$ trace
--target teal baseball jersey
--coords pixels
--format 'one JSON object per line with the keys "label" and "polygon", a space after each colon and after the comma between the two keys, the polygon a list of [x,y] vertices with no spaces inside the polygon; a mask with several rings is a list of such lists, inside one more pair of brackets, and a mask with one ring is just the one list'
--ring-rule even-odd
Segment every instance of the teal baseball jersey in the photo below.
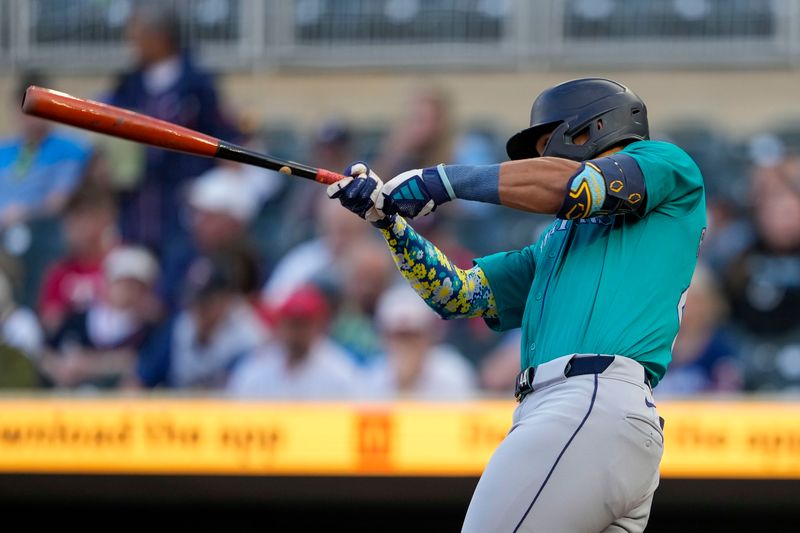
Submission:
{"label": "teal baseball jersey", "polygon": [[705,196],[702,176],[694,161],[681,149],[669,143],[657,141],[640,141],[628,145],[621,153],[633,158],[642,174],[645,188],[644,207],[640,213],[554,221],[534,244],[521,250],[491,255],[476,260],[486,277],[496,302],[497,318],[486,318],[488,325],[499,332],[521,327],[521,367],[536,366],[564,355],[575,353],[618,354],[634,359],[645,367],[654,387],[664,375],[671,359],[672,346],[677,335],[686,295],[695,267],[699,246],[706,227]]}

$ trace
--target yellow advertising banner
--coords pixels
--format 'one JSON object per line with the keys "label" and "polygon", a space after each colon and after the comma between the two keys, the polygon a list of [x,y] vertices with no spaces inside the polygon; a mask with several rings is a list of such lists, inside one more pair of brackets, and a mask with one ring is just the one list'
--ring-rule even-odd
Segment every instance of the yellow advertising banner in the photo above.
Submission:
{"label": "yellow advertising banner", "polygon": [[[401,402],[380,404],[296,403],[251,403],[218,399],[0,399],[0,473],[125,473],[263,475],[336,475],[477,476],[509,429],[515,403],[506,401],[485,401],[458,403]],[[708,478],[800,478],[800,403],[738,402],[661,402],[659,410],[666,420],[666,444],[662,470],[663,477]]]}

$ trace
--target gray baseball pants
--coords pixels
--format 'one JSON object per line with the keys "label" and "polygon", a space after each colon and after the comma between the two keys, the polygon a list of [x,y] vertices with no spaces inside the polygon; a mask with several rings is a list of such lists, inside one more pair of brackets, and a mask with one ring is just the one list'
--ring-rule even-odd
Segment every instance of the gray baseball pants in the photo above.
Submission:
{"label": "gray baseball pants", "polygon": [[525,396],[514,412],[512,428],[491,458],[474,492],[462,529],[464,533],[515,532],[542,533],[602,533],[642,532],[646,526],[654,493],[659,481],[659,466],[663,451],[663,434],[650,388],[644,381],[644,368],[632,359],[618,355],[603,373],[564,377],[565,368],[572,358],[591,356],[579,354],[561,357],[537,367],[533,380],[533,392]]}

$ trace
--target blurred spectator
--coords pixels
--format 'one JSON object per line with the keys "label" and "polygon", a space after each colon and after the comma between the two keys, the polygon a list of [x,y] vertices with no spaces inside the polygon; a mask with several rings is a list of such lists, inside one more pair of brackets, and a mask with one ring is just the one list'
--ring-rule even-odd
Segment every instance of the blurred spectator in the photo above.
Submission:
{"label": "blurred spectator", "polygon": [[152,331],[161,314],[154,288],[158,275],[158,266],[153,256],[143,248],[122,246],[109,253],[103,263],[104,287],[101,298],[92,303],[86,311],[75,311],[67,315],[61,326],[48,341],[50,351],[42,362],[42,369],[53,385],[63,387],[90,385],[98,387],[115,387],[132,379],[135,371],[137,352]]}
{"label": "blurred spectator", "polygon": [[[454,203],[437,208],[436,212],[415,221],[414,228],[432,242],[456,265],[464,269],[471,268],[473,258],[480,256],[465,246],[465,241],[458,229],[464,223]],[[477,363],[489,350],[493,349],[499,338],[498,334],[489,329],[481,317],[461,320],[442,322],[439,327],[444,331],[444,341],[453,346],[471,361]],[[493,227],[499,225],[493,220],[484,224],[484,228],[473,228],[478,232],[486,231],[485,226]],[[500,241],[494,241],[497,246]]]}
{"label": "blurred spectator", "polygon": [[15,389],[40,387],[41,381],[37,367],[41,356],[44,342],[43,332],[33,311],[17,304],[14,298],[12,270],[15,264],[5,261],[0,271],[0,389]]}
{"label": "blurred spectator", "polygon": [[89,158],[89,150],[64,135],[54,132],[51,122],[24,114],[19,109],[26,88],[30,85],[50,86],[46,79],[35,74],[28,74],[21,80],[21,85],[14,91],[12,103],[19,133],[17,137],[0,141],[0,228],[6,228],[34,217],[58,213],[75,187],[79,184],[85,165]]}
{"label": "blurred spectator", "polygon": [[103,283],[102,263],[109,252],[119,242],[115,221],[117,211],[113,197],[106,191],[89,187],[84,187],[75,192],[66,205],[62,225],[67,245],[67,255],[51,266],[45,277],[40,293],[39,312],[45,330],[50,333],[55,332],[62,324],[64,318],[68,313],[86,311],[91,303],[97,300]]}
{"label": "blurred spectator", "polygon": [[366,239],[374,238],[374,229],[357,216],[328,199],[323,190],[319,194],[317,202],[318,222],[318,237],[310,241],[302,243],[291,249],[275,267],[264,288],[263,297],[270,305],[278,305],[290,294],[309,281],[335,287],[341,287],[343,278],[342,264],[349,250],[357,247]]}
{"label": "blurred spectator", "polygon": [[703,240],[700,256],[717,275],[723,275],[733,261],[751,245],[754,239],[752,223],[747,217],[743,215],[744,210],[741,205],[736,205],[725,199],[713,198],[707,198],[707,206],[708,228]]}
{"label": "blurred spectator", "polygon": [[520,352],[521,334],[519,330],[514,330],[505,334],[499,344],[480,361],[480,380],[481,386],[484,390],[506,395],[514,392],[516,378],[520,371]]}
{"label": "blurred spectator", "polygon": [[240,359],[263,344],[268,336],[264,326],[242,289],[247,283],[246,279],[256,268],[248,256],[224,253],[203,260],[193,267],[186,279],[188,307],[180,312],[160,330],[153,341],[144,346],[140,354],[139,377],[143,386],[167,385],[177,388],[224,389],[230,372]]}
{"label": "blurred spectator", "polygon": [[438,344],[438,335],[442,321],[408,285],[402,284],[387,291],[380,300],[376,314],[378,328],[381,333],[386,352],[384,357],[377,359],[369,369],[366,388],[371,396],[382,397],[414,396],[429,399],[465,399],[473,396],[477,390],[477,377],[474,369],[466,359],[450,346]]}
{"label": "blurred spectator", "polygon": [[[211,255],[247,249],[253,257],[257,256],[256,246],[248,240],[247,231],[260,206],[259,196],[250,183],[249,175],[241,172],[239,166],[221,165],[200,176],[189,188],[188,203],[191,209],[190,241],[172,243],[164,252],[164,274],[159,292],[171,309],[177,308],[180,303],[180,291],[183,281],[194,264]],[[244,287],[244,292],[253,293],[260,287],[260,275],[256,271],[250,287]],[[264,267],[256,260],[260,271]]]}
{"label": "blurred spectator", "polygon": [[192,224],[194,243],[199,250],[209,252],[222,248],[227,242],[244,240],[248,223],[258,209],[257,199],[245,185],[239,181],[239,177],[234,169],[218,167],[201,176],[191,187],[188,198],[189,204],[194,209]]}
{"label": "blurred spectator", "polygon": [[235,396],[299,400],[316,399],[343,399],[356,397],[360,386],[357,368],[345,352],[328,337],[329,309],[322,291],[308,284],[296,290],[275,310],[276,340],[251,355],[235,370],[228,387],[229,393]]}
{"label": "blurred spectator", "polygon": [[671,395],[684,395],[709,392],[733,392],[741,390],[744,384],[737,346],[724,329],[724,323],[727,313],[727,305],[717,281],[709,267],[702,263],[698,263],[687,295],[679,332],[672,351],[672,361],[666,375],[659,383],[655,393],[660,397]]}
{"label": "blurred spectator", "polygon": [[800,157],[789,156],[776,165],[759,166],[754,174],[752,192],[756,238],[755,242],[730,264],[725,276],[725,283],[729,296],[734,324],[743,335],[748,388],[765,390],[799,388],[800,384],[800,261]]}
{"label": "blurred spectator", "polygon": [[[751,196],[752,184],[739,177],[740,172],[734,173],[717,162],[717,166],[707,169],[703,169],[706,182],[707,200],[708,231],[705,236],[700,256],[712,269],[718,275],[724,275],[733,260],[737,259],[756,239],[752,221],[747,210]],[[786,145],[774,134],[760,134],[748,140],[746,156],[754,165],[755,174],[774,171],[786,157]],[[740,166],[746,166],[739,162],[733,161]]]}
{"label": "blurred spectator", "polygon": [[313,164],[316,166],[339,172],[343,171],[354,159],[353,135],[350,127],[343,119],[332,118],[323,122],[317,130],[313,140],[312,154]]}
{"label": "blurred spectator", "polygon": [[137,186],[144,172],[146,145],[110,136],[99,135],[93,139],[93,157],[89,162],[84,178],[83,183],[112,190],[116,192],[129,191]]}
{"label": "blurred spectator", "polygon": [[375,326],[375,313],[379,299],[395,278],[399,275],[385,244],[376,240],[364,240],[359,246],[350,248],[343,262],[343,281],[342,292],[338,299],[340,302],[331,329],[332,338],[354,356],[357,361],[363,363],[382,351],[381,340]]}
{"label": "blurred spectator", "polygon": [[[265,204],[279,199],[289,181],[304,181],[273,170],[266,169],[252,165],[247,165],[223,160],[218,163],[229,170],[236,179],[240,185],[245,187],[252,195],[258,211]],[[255,110],[248,113],[242,111],[237,116],[236,130],[239,145],[260,153],[272,153],[266,144],[260,122],[261,118],[255,115]]]}
{"label": "blurred spectator", "polygon": [[[281,226],[280,245],[283,251],[300,242],[313,238],[319,225],[319,208],[320,195],[324,195],[318,184],[292,178],[288,182],[288,191],[280,208],[282,216],[278,222]],[[313,134],[312,147],[309,163],[317,167],[328,169],[340,173],[354,160],[353,134],[348,124],[339,119],[334,118],[323,122]]]}
{"label": "blurred spectator", "polygon": [[[499,150],[495,132],[486,127],[482,124],[476,124],[467,128],[456,140],[453,151],[452,164],[479,165],[495,164],[506,158],[504,151]],[[475,205],[486,205],[479,203]]]}
{"label": "blurred spectator", "polygon": [[756,230],[756,241],[732,263],[727,273],[726,279],[731,298],[733,319],[749,333],[758,336],[784,333],[800,326],[797,318],[800,314],[800,157],[789,157],[776,166],[758,167],[754,175],[753,184],[754,219]]}
{"label": "blurred spectator", "polygon": [[2,338],[0,344],[16,349],[33,360],[39,359],[44,343],[44,334],[35,313],[30,309],[19,305],[15,302],[12,282],[5,270],[0,270],[0,334]]}
{"label": "blurred spectator", "polygon": [[[266,276],[269,272],[269,268],[277,262],[288,247],[297,241],[290,241],[294,228],[288,224],[300,224],[304,219],[287,221],[286,212],[290,212],[287,206],[292,205],[290,198],[292,186],[300,182],[315,190],[319,190],[319,185],[274,171],[248,165],[233,164],[239,181],[244,183],[248,191],[258,198],[257,209],[248,225],[248,232],[260,258],[263,268],[262,275]],[[274,154],[267,143],[266,135],[258,122],[255,113],[241,114],[240,128],[243,137],[240,142],[248,148],[257,152]],[[293,156],[292,160],[305,160]],[[221,165],[232,166],[225,162]]]}
{"label": "blurred spectator", "polygon": [[41,380],[35,364],[28,356],[17,348],[8,344],[0,343],[0,390],[7,389],[13,390],[24,389],[32,389],[40,387]]}
{"label": "blurred spectator", "polygon": [[[231,123],[223,117],[213,79],[195,65],[189,52],[181,49],[180,21],[168,2],[135,2],[127,27],[127,36],[132,45],[137,63],[134,69],[120,76],[109,98],[111,103],[227,140],[234,140],[237,134]],[[161,254],[164,243],[172,245],[187,238],[180,222],[179,196],[182,186],[195,177],[210,169],[215,164],[212,159],[196,157],[156,148],[147,148],[142,173],[136,186],[121,197],[123,235],[126,240],[147,245]]]}
{"label": "blurred spectator", "polygon": [[[542,219],[550,222],[553,217],[514,210],[497,205],[479,202],[454,202],[445,206],[448,210],[437,209],[437,215],[445,214],[445,218],[454,219],[453,230],[461,245],[474,251],[477,257],[490,254],[505,249],[516,249],[530,244],[530,236],[526,234],[524,242],[520,243],[515,239],[513,228],[516,225],[530,228],[532,220]],[[507,159],[505,152],[505,137],[499,142],[498,134],[484,125],[492,122],[488,118],[484,122],[471,125],[456,139],[452,163],[467,165],[485,165],[496,164]]]}
{"label": "blurred spectator", "polygon": [[404,120],[396,125],[386,138],[379,155],[371,167],[386,181],[403,171],[430,166],[452,161],[452,136],[450,119],[449,96],[444,92],[435,88],[425,88],[416,91],[412,98],[410,109],[403,114]]}

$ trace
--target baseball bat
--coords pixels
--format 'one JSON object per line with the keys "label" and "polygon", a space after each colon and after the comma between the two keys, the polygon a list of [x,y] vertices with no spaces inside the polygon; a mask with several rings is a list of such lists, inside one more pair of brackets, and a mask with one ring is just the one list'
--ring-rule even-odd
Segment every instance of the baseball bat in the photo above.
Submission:
{"label": "baseball bat", "polygon": [[61,92],[37,86],[29,86],[26,91],[21,105],[24,113],[79,128],[158,147],[193,155],[218,158],[273,170],[286,174],[313,180],[325,184],[330,184],[345,178],[346,176],[327,170],[269,156],[172,123],[120,108],[115,106],[77,97]]}

